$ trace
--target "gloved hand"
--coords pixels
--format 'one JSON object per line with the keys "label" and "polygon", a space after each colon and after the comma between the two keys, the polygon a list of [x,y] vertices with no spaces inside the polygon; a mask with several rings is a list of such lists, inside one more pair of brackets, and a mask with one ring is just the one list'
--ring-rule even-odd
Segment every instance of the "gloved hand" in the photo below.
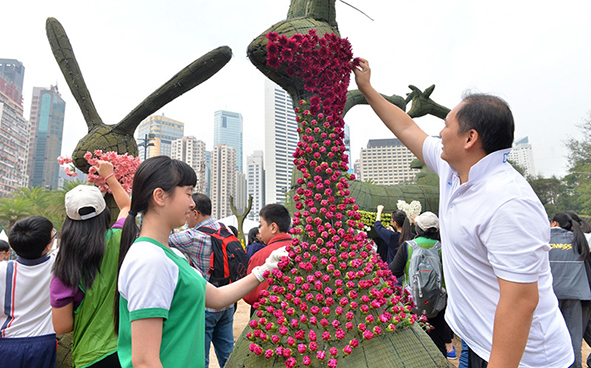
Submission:
{"label": "gloved hand", "polygon": [[259,281],[259,282],[263,282],[265,279],[264,275],[265,271],[271,271],[276,268],[282,257],[288,257],[289,253],[285,250],[284,246],[273,251],[266,260],[265,264],[256,267],[252,269],[252,272]]}

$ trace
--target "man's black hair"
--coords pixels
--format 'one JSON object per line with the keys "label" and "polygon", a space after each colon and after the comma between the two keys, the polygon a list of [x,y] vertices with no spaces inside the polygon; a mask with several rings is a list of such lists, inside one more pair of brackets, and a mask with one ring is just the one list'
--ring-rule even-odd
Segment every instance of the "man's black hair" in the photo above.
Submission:
{"label": "man's black hair", "polygon": [[262,208],[259,212],[260,217],[262,217],[268,224],[275,223],[278,225],[279,231],[283,233],[287,233],[290,227],[291,223],[291,217],[287,208],[282,205],[278,204],[268,204]]}
{"label": "man's black hair", "polygon": [[207,216],[211,216],[212,206],[210,198],[205,195],[201,193],[193,193],[192,198],[195,203],[195,209],[201,213],[203,215]]}
{"label": "man's black hair", "polygon": [[468,131],[473,128],[479,135],[483,150],[488,154],[502,149],[511,148],[513,143],[515,126],[513,116],[508,104],[502,99],[495,96],[483,94],[468,94],[463,95],[463,105],[457,112],[456,117],[458,121],[460,134]]}
{"label": "man's black hair", "polygon": [[18,256],[27,259],[35,259],[41,257],[44,250],[51,241],[53,225],[51,221],[44,217],[40,216],[33,216],[17,221],[12,227],[9,232],[9,243]]}

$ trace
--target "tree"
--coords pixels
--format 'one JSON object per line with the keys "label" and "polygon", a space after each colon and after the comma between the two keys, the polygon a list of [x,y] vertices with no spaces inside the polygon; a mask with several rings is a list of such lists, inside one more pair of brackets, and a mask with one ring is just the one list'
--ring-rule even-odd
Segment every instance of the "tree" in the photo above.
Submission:
{"label": "tree", "polygon": [[28,217],[31,213],[30,210],[31,206],[29,201],[27,199],[20,197],[13,198],[4,198],[0,199],[0,221],[3,225],[7,232],[18,220]]}
{"label": "tree", "polygon": [[553,216],[555,214],[572,208],[571,203],[571,196],[568,194],[569,192],[567,183],[563,180],[554,176],[550,178],[545,178],[540,175],[533,177],[529,177],[528,181],[544,206],[549,217]]}
{"label": "tree", "polygon": [[566,143],[569,153],[568,159],[569,165],[568,174],[564,179],[566,183],[571,189],[572,197],[570,203],[571,209],[583,215],[587,215],[591,214],[591,111],[585,122],[577,126],[582,134],[579,135],[580,139],[570,138]]}

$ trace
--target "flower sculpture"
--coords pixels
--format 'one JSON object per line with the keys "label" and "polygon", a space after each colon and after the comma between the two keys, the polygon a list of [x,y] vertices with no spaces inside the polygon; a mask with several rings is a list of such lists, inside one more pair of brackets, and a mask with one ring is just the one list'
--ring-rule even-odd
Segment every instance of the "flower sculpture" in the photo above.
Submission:
{"label": "flower sculpture", "polygon": [[284,68],[287,73],[303,79],[306,89],[312,96],[308,101],[302,100],[295,109],[300,139],[294,155],[294,165],[303,175],[298,180],[294,199],[296,210],[291,231],[294,238],[289,250],[291,262],[284,261],[269,277],[270,289],[262,292],[259,300],[254,306],[255,318],[250,321],[247,337],[251,342],[248,349],[253,353],[271,359],[283,358],[286,367],[319,365],[334,367],[365,342],[383,334],[388,334],[416,322],[418,317],[410,313],[413,303],[407,292],[394,285],[395,279],[373,250],[372,245],[361,230],[364,226],[354,198],[350,196],[348,180],[355,178],[348,174],[348,158],[345,152],[342,114],[351,72],[352,53],[350,43],[334,34],[318,35],[313,29],[306,35],[296,34],[289,38],[273,32],[268,34],[268,64],[275,68]]}
{"label": "flower sculpture", "polygon": [[415,200],[410,203],[410,204],[403,200],[398,200],[397,203],[397,208],[402,211],[404,211],[409,218],[412,219],[417,216],[421,213],[422,207],[420,202]]}
{"label": "flower sculpture", "polygon": [[[96,185],[102,193],[107,192],[112,193],[111,189],[104,179],[97,172],[96,167],[99,160],[112,162],[114,171],[113,172],[115,177],[121,184],[124,190],[129,194],[131,194],[133,178],[137,169],[141,162],[139,158],[126,154],[119,154],[113,151],[107,152],[103,152],[100,150],[95,150],[94,153],[88,152],[83,156],[90,167],[87,177],[87,182]],[[68,157],[58,156],[58,163],[61,165],[74,163],[72,158]],[[69,176],[77,176],[76,170],[66,166],[65,173]]]}

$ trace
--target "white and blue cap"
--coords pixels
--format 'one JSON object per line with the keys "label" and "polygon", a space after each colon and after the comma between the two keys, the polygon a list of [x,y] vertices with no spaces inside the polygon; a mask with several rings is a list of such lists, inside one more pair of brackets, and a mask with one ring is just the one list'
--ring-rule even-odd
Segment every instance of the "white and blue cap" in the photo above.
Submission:
{"label": "white and blue cap", "polygon": [[[97,216],[105,210],[106,204],[100,191],[96,186],[80,185],[66,193],[65,198],[66,213],[69,218],[73,220],[85,220],[93,218]],[[81,215],[80,210],[84,208],[91,208],[95,210]]]}

